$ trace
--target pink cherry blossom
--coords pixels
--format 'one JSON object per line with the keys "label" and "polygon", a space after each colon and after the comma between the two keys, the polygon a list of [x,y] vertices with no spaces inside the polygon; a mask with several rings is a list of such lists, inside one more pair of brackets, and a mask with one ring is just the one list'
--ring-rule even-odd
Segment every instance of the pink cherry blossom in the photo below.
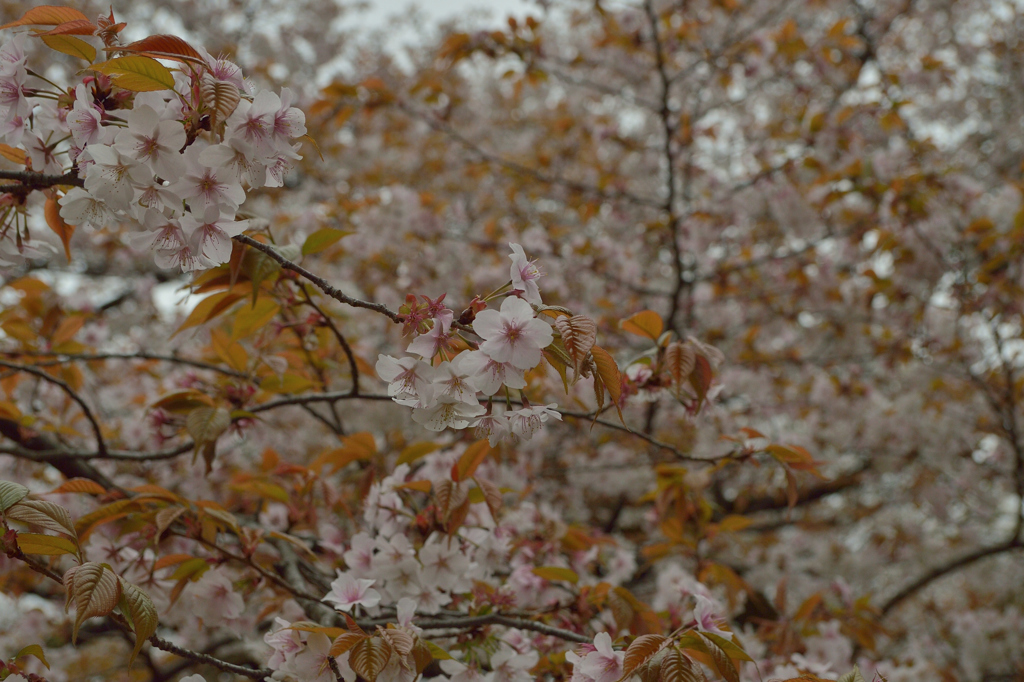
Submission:
{"label": "pink cherry blossom", "polygon": [[699,594],[695,596],[696,604],[694,608],[694,616],[698,630],[718,635],[726,639],[732,640],[732,633],[720,627],[725,622],[720,616],[716,615],[716,610],[714,604],[708,597]]}
{"label": "pink cherry blossom", "polygon": [[381,594],[372,588],[376,580],[354,578],[349,574],[338,571],[338,576],[331,584],[331,589],[322,601],[333,603],[339,611],[350,612],[354,606],[362,606],[366,608],[375,607],[381,600]]}
{"label": "pink cherry blossom", "polygon": [[539,306],[542,302],[537,281],[542,275],[535,262],[528,260],[521,245],[514,243],[509,243],[513,253],[509,256],[512,261],[510,269],[510,274],[514,293],[519,294],[527,301]]}
{"label": "pink cherry blossom", "polygon": [[242,596],[235,591],[231,582],[221,569],[214,569],[206,572],[199,581],[191,587],[191,600],[193,613],[204,621],[207,626],[221,625],[227,621],[241,616],[245,605]]}
{"label": "pink cherry blossom", "polygon": [[521,389],[526,387],[526,383],[523,370],[517,368],[508,362],[497,362],[482,351],[473,351],[459,355],[463,359],[461,368],[468,373],[468,381],[477,390],[488,396],[496,394],[504,386],[514,389]]}
{"label": "pink cherry blossom", "polygon": [[624,659],[624,652],[612,650],[610,635],[606,631],[597,634],[594,640],[594,650],[589,652],[581,659],[577,659],[575,669],[587,678],[596,682],[614,682],[622,676],[622,666]]}

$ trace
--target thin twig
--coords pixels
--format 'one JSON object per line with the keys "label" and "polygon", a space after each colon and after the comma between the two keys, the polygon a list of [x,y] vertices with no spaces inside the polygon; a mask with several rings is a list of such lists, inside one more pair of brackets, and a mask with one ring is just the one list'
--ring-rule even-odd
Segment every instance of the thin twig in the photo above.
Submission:
{"label": "thin twig", "polygon": [[79,361],[112,360],[153,360],[190,366],[252,381],[258,381],[258,379],[247,374],[213,364],[172,355],[166,355],[146,352],[142,351],[133,353],[67,353],[47,351],[0,351],[0,354],[10,357],[16,356],[29,357],[55,357],[57,360],[44,363],[37,363],[36,367],[65,361],[63,359]]}
{"label": "thin twig", "polygon": [[350,297],[331,285],[327,281],[281,255],[272,246],[262,243],[244,234],[233,237],[233,239],[265,254],[274,260],[284,268],[295,272],[311,282],[327,295],[349,306],[371,310],[384,315],[396,323],[401,322],[400,315],[383,304],[366,301]]}
{"label": "thin twig", "polygon": [[354,395],[359,395],[359,372],[353,351],[345,338],[329,316],[315,303],[304,285],[299,287],[302,292],[306,301],[323,319],[335,337],[346,356],[349,366],[352,382],[351,394]]}
{"label": "thin twig", "polygon": [[400,102],[395,105],[411,116],[426,123],[435,130],[444,134],[486,162],[502,167],[515,173],[529,177],[540,183],[555,186],[560,186],[580,194],[597,196],[610,201],[621,201],[647,207],[660,208],[662,202],[640,196],[621,190],[609,190],[585,183],[547,174],[541,171],[510,160],[484,149],[435,116],[417,111],[409,105]]}
{"label": "thin twig", "polygon": [[39,369],[31,366],[0,360],[0,366],[31,374],[60,387],[68,396],[78,404],[86,418],[90,422],[97,444],[98,454],[105,456],[107,452],[107,448],[101,432],[99,423],[86,403],[66,382],[50,375]]}

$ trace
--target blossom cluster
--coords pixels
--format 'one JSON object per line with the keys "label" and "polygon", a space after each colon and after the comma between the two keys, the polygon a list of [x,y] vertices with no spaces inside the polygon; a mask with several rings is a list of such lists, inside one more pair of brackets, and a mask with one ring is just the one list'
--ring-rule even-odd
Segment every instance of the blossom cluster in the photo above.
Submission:
{"label": "blossom cluster", "polygon": [[172,72],[173,88],[135,93],[116,87],[117,81],[102,73],[90,73],[68,90],[53,92],[29,87],[25,35],[21,33],[0,48],[0,142],[15,147],[23,144],[29,170],[51,175],[71,173],[84,180],[84,188],[76,186],[59,199],[61,219],[72,225],[100,228],[120,222],[134,225],[140,231],[131,239],[138,248],[152,250],[159,267],[179,267],[184,271],[213,267],[230,259],[232,237],[247,229],[248,221],[238,218],[239,208],[246,199],[246,189],[283,186],[285,175],[299,155],[293,140],[306,134],[304,113],[291,105],[295,96],[286,87],[280,95],[255,87],[233,63],[197,49],[198,58],[187,59],[179,70]]}
{"label": "blossom cluster", "polygon": [[[476,350],[462,350],[453,324],[454,312],[442,304],[444,295],[424,306],[416,306],[406,315],[407,323],[419,332],[407,348],[411,356],[399,358],[381,354],[376,365],[378,376],[389,383],[388,392],[395,402],[413,408],[413,419],[431,431],[475,427],[479,436],[488,439],[492,445],[505,438],[529,439],[549,418],[562,419],[554,405],[532,406],[526,403],[519,409],[498,410],[492,397],[503,390],[523,390],[528,385],[524,374],[541,363],[543,350],[554,340],[552,326],[536,316],[533,306],[542,304],[537,280],[541,275],[535,264],[528,260],[520,244],[511,244],[510,282],[504,289],[508,290],[499,310],[485,309],[475,312],[471,329],[481,340]],[[487,406],[480,404],[480,393],[487,399]]]}

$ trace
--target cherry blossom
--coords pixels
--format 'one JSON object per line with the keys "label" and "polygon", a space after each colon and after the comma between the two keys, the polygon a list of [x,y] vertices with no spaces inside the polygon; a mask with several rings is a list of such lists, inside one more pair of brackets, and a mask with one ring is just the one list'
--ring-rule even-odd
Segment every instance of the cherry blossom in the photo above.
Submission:
{"label": "cherry blossom", "polygon": [[129,203],[134,197],[134,185],[147,179],[148,170],[136,160],[114,147],[102,144],[92,144],[87,147],[86,153],[94,163],[88,169],[88,173],[85,179],[85,189],[108,204],[113,210],[120,211],[128,210]]}
{"label": "cherry blossom", "polygon": [[176,179],[185,170],[185,163],[179,152],[185,145],[186,135],[182,123],[171,120],[162,120],[154,109],[146,105],[137,105],[127,115],[127,128],[121,130],[116,136],[114,146],[121,152],[139,161],[147,163],[158,175],[165,179]]}
{"label": "cherry blossom", "polygon": [[614,682],[622,677],[622,667],[624,659],[624,651],[613,651],[610,635],[606,632],[601,632],[595,636],[593,650],[589,652],[582,658],[577,655],[574,665],[574,671],[595,682]]}
{"label": "cherry blossom", "polygon": [[421,396],[420,406],[413,410],[413,420],[432,431],[441,431],[449,427],[456,429],[464,429],[478,416],[482,415],[485,411],[484,407],[478,403],[468,403],[454,396],[447,394],[440,394],[430,385]]}
{"label": "cherry blossom", "polygon": [[732,638],[732,633],[721,628],[724,620],[716,615],[716,609],[710,598],[699,594],[695,596],[696,603],[694,607],[694,616],[696,620],[697,628],[702,631],[709,632],[731,640]]}
{"label": "cherry blossom", "polygon": [[230,620],[235,619],[241,616],[245,606],[242,596],[235,591],[231,582],[225,574],[219,569],[214,569],[206,572],[199,581],[191,587],[191,601],[193,613],[204,621],[207,626],[221,625]]}
{"label": "cherry blossom", "polygon": [[516,368],[509,362],[497,362],[482,351],[473,351],[459,355],[463,358],[461,368],[468,373],[468,382],[477,390],[488,396],[496,394],[504,386],[514,389],[521,389],[527,386],[524,376],[524,370]]}
{"label": "cherry blossom", "polygon": [[421,392],[432,383],[436,375],[435,368],[419,359],[406,357],[397,359],[391,356],[380,354],[375,368],[379,377],[389,383],[388,394],[397,398],[418,398]]}
{"label": "cherry blossom", "polygon": [[474,323],[474,331],[484,340],[479,349],[492,360],[498,363],[508,363],[517,369],[526,370],[535,366],[541,361],[541,351],[553,341],[553,334],[550,325],[534,317],[533,310],[528,302],[518,298],[508,297],[503,301],[500,311],[484,310],[477,314]]}
{"label": "cherry blossom", "polygon": [[381,594],[372,588],[376,580],[355,578],[351,574],[338,571],[338,576],[331,584],[331,589],[322,600],[328,602],[333,603],[338,610],[348,612],[356,606],[362,606],[368,609],[375,606],[381,601]]}
{"label": "cherry blossom", "polygon": [[196,218],[194,213],[185,213],[181,218],[179,223],[192,251],[202,266],[211,267],[227,261],[231,253],[231,237],[242,233],[248,225],[248,221],[236,221],[232,213],[224,213],[222,207],[214,204],[207,207],[201,221]]}
{"label": "cherry blossom", "polygon": [[550,418],[561,421],[561,414],[556,410],[557,404],[553,403],[545,406],[524,407],[506,414],[512,434],[522,439],[530,439],[537,430]]}
{"label": "cherry blossom", "polygon": [[510,269],[510,274],[514,293],[519,294],[528,302],[535,305],[541,305],[542,301],[537,281],[542,275],[534,261],[528,261],[522,246],[515,243],[509,243],[513,253],[509,256],[512,261]]}
{"label": "cherry blossom", "polygon": [[205,166],[200,162],[201,149],[196,145],[191,145],[185,152],[184,159],[186,166],[185,172],[171,187],[174,192],[188,202],[192,212],[202,215],[212,208],[233,211],[245,200],[245,191],[235,177],[233,172],[221,166]]}

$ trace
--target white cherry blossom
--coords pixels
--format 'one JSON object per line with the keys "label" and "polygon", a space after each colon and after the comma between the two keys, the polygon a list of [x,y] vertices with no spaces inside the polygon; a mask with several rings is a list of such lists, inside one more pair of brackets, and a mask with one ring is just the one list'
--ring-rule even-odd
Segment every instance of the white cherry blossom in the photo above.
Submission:
{"label": "white cherry blossom", "polygon": [[215,205],[210,205],[200,221],[191,213],[186,213],[179,219],[182,230],[188,239],[192,251],[205,267],[211,267],[228,261],[231,253],[231,237],[242,233],[248,225],[248,221],[236,221],[231,213],[221,213],[221,208]]}
{"label": "white cherry blossom", "polygon": [[418,398],[422,390],[434,380],[436,373],[434,368],[421,360],[409,357],[397,358],[380,353],[375,368],[378,376],[383,380],[389,383],[388,390],[388,395],[400,398]]}
{"label": "white cherry blossom", "polygon": [[480,346],[480,350],[495,362],[502,363],[508,362],[517,369],[525,370],[536,366],[541,360],[541,351],[553,341],[553,335],[550,325],[534,317],[533,309],[527,301],[513,297],[508,297],[503,301],[500,311],[484,310],[477,314],[474,323],[474,331],[485,340]]}
{"label": "white cherry blossom", "polygon": [[173,191],[187,201],[193,214],[204,215],[209,208],[216,207],[225,210],[234,210],[245,200],[245,191],[234,175],[232,171],[223,167],[215,167],[204,165],[200,162],[201,148],[197,145],[191,145],[186,151],[184,156],[187,168],[183,175],[170,187]]}
{"label": "white cherry blossom", "polygon": [[556,411],[557,404],[553,403],[545,406],[538,406],[526,407],[507,413],[511,432],[516,436],[526,440],[532,438],[535,432],[541,428],[542,423],[551,418],[561,421],[561,414]]}
{"label": "white cherry blossom", "polygon": [[135,108],[126,114],[127,126],[116,135],[114,147],[123,153],[141,162],[146,163],[156,174],[165,179],[175,179],[185,170],[185,163],[180,153],[186,142],[185,130],[180,122],[171,120],[162,120],[154,109],[148,106],[136,104]]}
{"label": "white cherry blossom", "polygon": [[92,144],[88,146],[85,153],[89,155],[94,163],[88,169],[88,173],[85,179],[85,188],[95,196],[107,202],[113,210],[126,211],[129,207],[129,203],[134,197],[134,185],[146,181],[151,173],[139,162],[112,146]]}
{"label": "white cherry blossom", "polygon": [[431,387],[426,390],[420,401],[422,406],[413,410],[413,420],[432,431],[441,431],[448,427],[456,429],[464,429],[479,416],[485,412],[483,405],[467,403],[449,394],[437,394]]}

